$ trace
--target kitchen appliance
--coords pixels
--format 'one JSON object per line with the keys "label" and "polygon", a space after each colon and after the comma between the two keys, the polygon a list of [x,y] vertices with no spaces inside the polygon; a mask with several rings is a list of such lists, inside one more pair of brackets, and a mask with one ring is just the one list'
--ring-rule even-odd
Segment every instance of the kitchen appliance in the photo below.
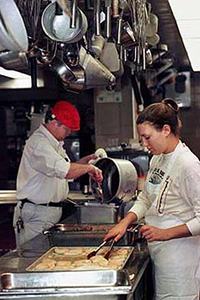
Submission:
{"label": "kitchen appliance", "polygon": [[44,234],[48,239],[50,246],[88,246],[90,245],[97,246],[102,242],[103,238],[106,234],[113,226],[113,224],[56,224],[49,229],[45,231],[44,230]]}
{"label": "kitchen appliance", "polygon": [[119,206],[114,203],[110,203],[110,204],[92,201],[90,202],[85,202],[81,205],[77,205],[76,219],[78,224],[115,224],[119,221],[120,217],[120,213]]}
{"label": "kitchen appliance", "polygon": [[[116,159],[105,157],[97,160],[94,165],[101,169],[103,174],[103,181],[100,187],[98,183],[90,179],[90,189],[92,192],[93,197],[87,201],[83,194],[82,199],[84,201],[78,201],[75,196],[73,199],[75,203],[75,207],[76,211],[74,215],[74,222],[80,224],[114,224],[118,223],[120,219],[124,216],[125,207],[124,203],[128,203],[132,200],[135,199],[137,186],[137,172],[134,166],[130,161],[122,159]],[[101,189],[101,192],[98,191]]]}
{"label": "kitchen appliance", "polygon": [[[107,232],[115,225],[113,224],[56,224],[49,229],[44,231],[44,236],[47,237],[48,242],[51,247],[56,246],[98,246],[102,241]],[[137,241],[143,239],[139,231],[140,224],[134,224],[128,227],[126,232],[124,236],[118,241],[118,245],[133,245]]]}
{"label": "kitchen appliance", "polygon": [[[98,183],[90,179],[90,183],[89,190],[91,190],[92,194],[91,196],[81,194],[78,200],[78,195],[72,193],[66,200],[73,200],[75,211],[73,215],[63,221],[64,223],[91,224],[115,224],[119,222],[122,217],[124,217],[125,206],[136,199],[137,181],[137,172],[132,162],[124,159],[115,159],[108,157],[103,157],[94,162],[94,165],[102,170],[103,176],[103,181],[100,187]],[[101,194],[99,193],[99,189],[101,189]]]}

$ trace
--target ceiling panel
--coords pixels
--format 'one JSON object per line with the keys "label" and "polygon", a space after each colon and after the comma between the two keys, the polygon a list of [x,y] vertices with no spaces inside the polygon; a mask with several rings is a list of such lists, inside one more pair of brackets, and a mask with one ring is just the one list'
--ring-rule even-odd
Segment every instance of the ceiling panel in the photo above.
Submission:
{"label": "ceiling panel", "polygon": [[169,5],[168,0],[150,0],[149,2],[151,3],[152,7],[152,12],[156,14],[158,16],[159,20],[159,34],[161,38],[161,43],[166,44],[168,45],[169,51],[172,56],[174,59],[176,68],[180,70],[186,70],[190,69],[190,63],[185,49],[181,38],[174,18],[171,9]]}

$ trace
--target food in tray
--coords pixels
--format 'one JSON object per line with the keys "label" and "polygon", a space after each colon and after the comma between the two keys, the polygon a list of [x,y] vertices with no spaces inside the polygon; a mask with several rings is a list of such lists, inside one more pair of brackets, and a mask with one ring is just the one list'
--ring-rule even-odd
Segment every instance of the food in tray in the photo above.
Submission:
{"label": "food in tray", "polygon": [[56,261],[51,259],[45,258],[40,262],[40,263],[36,265],[35,270],[42,270],[40,269],[45,270],[51,270],[55,267],[56,263]]}
{"label": "food in tray", "polygon": [[100,225],[93,224],[95,225],[82,224],[78,225],[80,224],[57,224],[53,226],[48,230],[46,231],[49,233],[53,233],[54,231],[63,232],[74,232],[78,231],[93,232],[97,232],[101,231],[106,232],[110,230],[113,226],[113,224],[103,224],[105,225],[98,224]]}
{"label": "food in tray", "polygon": [[93,247],[53,247],[46,253],[26,269],[29,271],[55,271],[82,270],[107,269],[119,269],[123,267],[128,258],[131,251],[131,247],[118,247],[114,248],[109,260],[105,259],[104,256],[107,251],[109,247],[103,247],[96,256],[87,259],[87,254],[96,249]]}
{"label": "food in tray", "polygon": [[97,255],[92,257],[91,256],[90,261],[92,261],[92,263],[100,266],[102,267],[106,266],[104,267],[108,266],[108,260],[106,259],[101,255]]}
{"label": "food in tray", "polygon": [[76,247],[72,248],[68,248],[62,247],[64,248],[57,248],[59,247],[55,248],[54,252],[57,254],[66,255],[80,255],[84,254],[84,251],[82,247],[78,248],[79,247],[74,248]]}

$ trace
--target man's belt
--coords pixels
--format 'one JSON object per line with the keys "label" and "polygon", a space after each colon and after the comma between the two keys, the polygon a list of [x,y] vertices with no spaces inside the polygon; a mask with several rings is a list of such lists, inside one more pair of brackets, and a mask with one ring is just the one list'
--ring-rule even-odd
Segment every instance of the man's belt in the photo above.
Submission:
{"label": "man's belt", "polygon": [[53,207],[62,207],[64,203],[62,202],[56,202],[42,203],[38,203],[38,204],[33,202],[26,198],[25,199],[21,199],[18,201],[21,201],[21,208],[23,207],[25,203],[30,203],[36,205],[48,206]]}

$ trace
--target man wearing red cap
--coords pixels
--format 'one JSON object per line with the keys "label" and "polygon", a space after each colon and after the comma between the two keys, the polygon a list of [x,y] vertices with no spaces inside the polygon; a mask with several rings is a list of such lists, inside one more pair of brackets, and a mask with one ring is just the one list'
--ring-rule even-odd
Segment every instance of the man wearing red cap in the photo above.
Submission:
{"label": "man wearing red cap", "polygon": [[45,123],[40,126],[30,137],[27,141],[24,149],[17,176],[17,195],[18,203],[15,209],[13,223],[15,231],[17,248],[25,242],[31,239],[60,220],[62,213],[62,203],[67,197],[69,191],[68,180],[73,179],[88,173],[90,177],[97,182],[102,182],[102,171],[93,165],[87,162],[98,157],[94,154],[84,157],[75,163],[72,163],[63,147],[64,139],[74,131],[80,130],[80,118],[77,110],[71,103],[64,101],[58,101],[46,114],[45,119]]}

